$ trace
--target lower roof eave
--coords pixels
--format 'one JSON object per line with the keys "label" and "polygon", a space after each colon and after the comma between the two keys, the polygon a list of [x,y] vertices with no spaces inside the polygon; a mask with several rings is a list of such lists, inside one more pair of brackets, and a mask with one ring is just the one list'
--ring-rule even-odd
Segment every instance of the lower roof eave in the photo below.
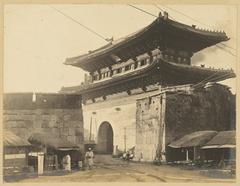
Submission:
{"label": "lower roof eave", "polygon": [[231,70],[228,70],[216,69],[199,67],[195,66],[185,65],[169,62],[168,62],[161,60],[156,61],[158,62],[154,62],[146,68],[131,72],[122,76],[116,77],[113,78],[102,82],[99,82],[88,85],[84,87],[76,86],[77,87],[68,88],[71,89],[67,91],[68,87],[62,89],[61,92],[69,92],[81,94],[85,94],[90,92],[95,91],[126,82],[133,79],[141,78],[145,76],[151,75],[152,73],[156,73],[156,68],[158,65],[160,69],[165,69],[167,72],[172,73],[176,73],[180,74],[187,75],[190,77],[199,78],[199,82],[211,76],[215,78],[211,78],[217,82],[220,81],[227,79],[236,77],[235,73]]}

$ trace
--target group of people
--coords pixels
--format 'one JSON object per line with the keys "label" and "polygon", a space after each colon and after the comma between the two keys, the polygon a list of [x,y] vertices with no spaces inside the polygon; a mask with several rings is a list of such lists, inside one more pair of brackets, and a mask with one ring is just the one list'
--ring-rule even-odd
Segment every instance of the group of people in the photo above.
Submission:
{"label": "group of people", "polygon": [[129,151],[127,151],[127,152],[123,154],[122,159],[127,161],[129,164],[130,160],[132,160],[134,156],[133,152]]}
{"label": "group of people", "polygon": [[[91,148],[88,148],[88,150],[85,154],[85,162],[84,159],[83,159],[79,161],[78,162],[78,168],[81,169],[88,168],[89,170],[93,168],[94,161],[93,163],[94,154]],[[63,157],[63,169],[66,171],[71,171],[71,156],[68,154]]]}

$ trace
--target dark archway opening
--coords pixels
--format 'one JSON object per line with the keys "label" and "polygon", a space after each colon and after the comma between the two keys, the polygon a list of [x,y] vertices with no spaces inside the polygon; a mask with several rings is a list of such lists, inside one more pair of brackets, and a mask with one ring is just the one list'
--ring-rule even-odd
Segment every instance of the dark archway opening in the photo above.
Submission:
{"label": "dark archway opening", "polygon": [[100,126],[98,132],[97,150],[98,153],[105,154],[112,154],[113,152],[113,130],[111,124],[107,122],[103,122]]}

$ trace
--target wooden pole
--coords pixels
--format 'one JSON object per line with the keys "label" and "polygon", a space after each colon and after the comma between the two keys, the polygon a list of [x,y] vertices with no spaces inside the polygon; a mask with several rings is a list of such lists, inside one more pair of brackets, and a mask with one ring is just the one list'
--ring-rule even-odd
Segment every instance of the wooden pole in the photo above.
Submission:
{"label": "wooden pole", "polygon": [[124,147],[126,153],[126,127],[124,127]]}
{"label": "wooden pole", "polygon": [[186,161],[189,161],[189,153],[187,148],[186,151]]}
{"label": "wooden pole", "polygon": [[89,141],[91,141],[91,137],[92,129],[92,115],[91,117],[90,126],[90,130]]}

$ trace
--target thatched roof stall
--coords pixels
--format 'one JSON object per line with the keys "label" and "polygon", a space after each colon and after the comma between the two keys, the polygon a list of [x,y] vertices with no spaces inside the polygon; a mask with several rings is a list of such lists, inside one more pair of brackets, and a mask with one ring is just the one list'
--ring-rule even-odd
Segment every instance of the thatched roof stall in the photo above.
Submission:
{"label": "thatched roof stall", "polygon": [[23,172],[28,165],[28,158],[27,154],[28,154],[30,147],[31,149],[31,144],[26,140],[16,135],[12,132],[4,129],[3,134],[3,154],[4,152],[3,159],[3,174],[5,179],[7,175],[8,176],[11,176]]}
{"label": "thatched roof stall", "polygon": [[222,131],[220,132],[207,143],[202,147],[202,149],[206,149],[223,148],[236,148],[236,131]]}
{"label": "thatched roof stall", "polygon": [[54,149],[55,150],[65,151],[72,150],[79,150],[79,148],[77,144],[72,143],[65,139],[55,135],[56,134],[46,133],[33,133],[28,139],[31,144],[38,146],[43,146]]}
{"label": "thatched roof stall", "polygon": [[217,135],[217,132],[215,131],[199,131],[186,135],[179,139],[175,141],[174,141],[168,145],[170,147],[175,148],[179,148],[196,147],[201,146],[205,144],[215,136]]}

